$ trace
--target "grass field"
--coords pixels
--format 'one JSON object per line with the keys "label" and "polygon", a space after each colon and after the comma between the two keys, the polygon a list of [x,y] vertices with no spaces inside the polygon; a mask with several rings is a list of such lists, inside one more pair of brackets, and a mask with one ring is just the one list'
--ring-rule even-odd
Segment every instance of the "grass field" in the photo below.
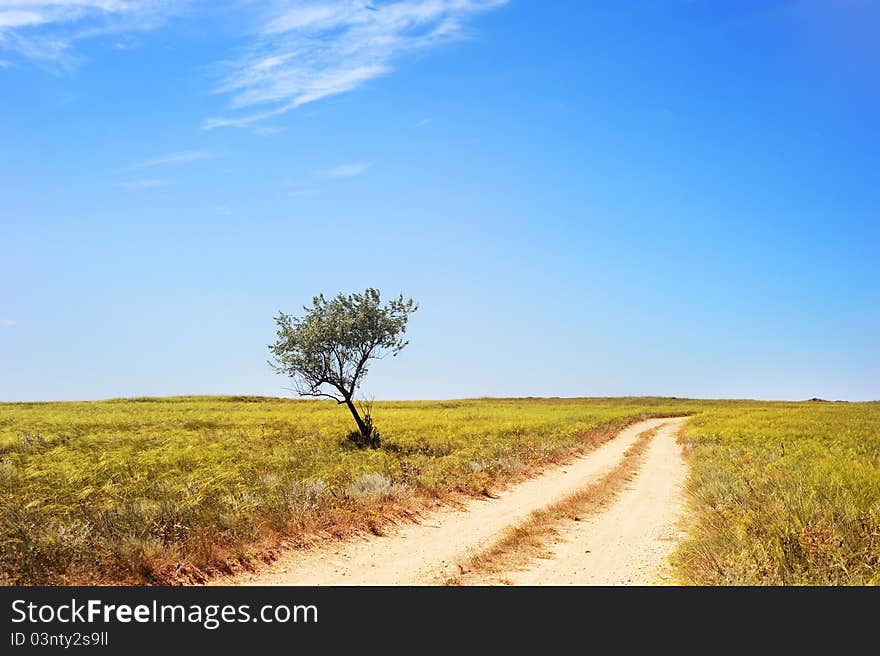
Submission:
{"label": "grass field", "polygon": [[693,414],[687,433],[692,465],[691,489],[694,506],[689,537],[676,557],[682,580],[698,583],[877,582],[880,546],[880,404],[767,403],[646,398],[600,399],[538,399],[376,403],[374,413],[385,444],[378,450],[358,450],[345,442],[351,417],[334,403],[247,397],[184,397],[73,403],[0,403],[0,580],[6,583],[157,582],[197,581],[213,573],[234,570],[276,548],[282,538],[298,542],[360,530],[380,531],[385,521],[431,499],[443,499],[456,492],[473,494],[590,447],[624,424],[645,417]]}
{"label": "grass field", "polygon": [[634,419],[680,412],[689,404],[672,404],[661,399],[473,401],[377,403],[374,412],[384,438],[384,448],[361,450],[350,447],[343,437],[351,430],[349,413],[332,402],[252,398],[183,398],[118,400],[87,403],[24,403],[0,405],[0,490],[2,497],[0,572],[7,582],[52,583],[96,580],[161,582],[198,579],[206,572],[227,570],[276,545],[280,535],[305,540],[316,534],[344,534],[353,530],[379,530],[383,517],[422,497],[442,497],[456,490],[476,494],[495,481],[523,473],[529,467],[556,460],[589,444],[586,438]]}
{"label": "grass field", "polygon": [[843,585],[880,584],[880,403],[803,403],[714,407],[690,419],[686,430],[690,469],[689,493],[691,506],[689,535],[674,559],[681,580],[698,584]]}

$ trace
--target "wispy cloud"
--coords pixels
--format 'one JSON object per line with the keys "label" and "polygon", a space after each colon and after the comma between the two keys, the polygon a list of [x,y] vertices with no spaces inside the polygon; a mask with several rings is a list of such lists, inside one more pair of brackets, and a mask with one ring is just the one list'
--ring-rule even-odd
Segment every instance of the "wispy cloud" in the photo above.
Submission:
{"label": "wispy cloud", "polygon": [[0,50],[13,52],[22,58],[69,67],[78,60],[72,49],[73,44],[80,40],[112,33],[149,30],[162,23],[166,16],[179,10],[190,0],[0,0]]}
{"label": "wispy cloud", "polygon": [[0,319],[0,326],[11,326],[16,325],[17,322],[15,320],[7,319]]}
{"label": "wispy cloud", "polygon": [[285,188],[290,196],[304,197],[318,195],[322,190],[316,187],[313,180],[305,179],[290,179],[281,181],[281,186]]}
{"label": "wispy cloud", "polygon": [[317,195],[321,193],[321,189],[312,187],[304,188],[290,190],[289,195],[297,197],[309,197]]}
{"label": "wispy cloud", "polygon": [[431,118],[423,118],[417,122],[417,126],[424,126],[429,124],[433,121],[432,120]]}
{"label": "wispy cloud", "polygon": [[355,89],[367,81],[392,72],[396,60],[406,54],[466,36],[465,21],[475,15],[506,4],[507,0],[401,0],[379,3],[363,0],[323,0],[310,2],[273,2],[261,21],[255,42],[241,58],[229,65],[229,72],[216,92],[231,95],[230,110],[248,110],[233,116],[206,119],[203,124],[204,129],[228,126],[245,126],[286,112],[311,102]]}
{"label": "wispy cloud", "polygon": [[129,190],[140,190],[153,188],[166,187],[174,184],[174,181],[163,179],[139,179],[120,183],[116,186]]}
{"label": "wispy cloud", "polygon": [[278,126],[259,126],[254,128],[253,127],[253,132],[259,136],[265,137],[274,135],[283,132],[286,128]]}
{"label": "wispy cloud", "polygon": [[325,171],[324,174],[330,177],[340,178],[357,176],[363,174],[369,168],[371,164],[367,162],[353,162],[355,163],[341,164]]}
{"label": "wispy cloud", "polygon": [[130,167],[130,170],[148,168],[160,166],[185,164],[201,160],[212,159],[217,156],[209,151],[199,150],[191,150],[167,154],[156,157],[150,158]]}
{"label": "wispy cloud", "polygon": [[[309,103],[355,89],[366,82],[392,72],[398,61],[408,54],[468,36],[467,24],[473,17],[506,4],[508,0],[238,0],[222,5],[231,11],[247,11],[250,44],[225,64],[215,92],[229,96],[229,115],[204,120],[204,129],[226,126],[247,126]],[[191,7],[204,11],[215,10],[216,5],[192,0],[0,0],[0,53],[13,53],[11,60],[26,59],[54,67],[71,68],[79,59],[75,44],[81,40],[103,36],[114,36],[108,47],[128,47],[128,35],[150,30]]]}

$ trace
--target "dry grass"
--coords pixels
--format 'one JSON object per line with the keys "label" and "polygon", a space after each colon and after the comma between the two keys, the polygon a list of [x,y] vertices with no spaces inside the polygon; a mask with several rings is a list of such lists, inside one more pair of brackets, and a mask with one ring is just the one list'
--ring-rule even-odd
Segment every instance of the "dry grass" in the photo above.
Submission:
{"label": "dry grass", "polygon": [[375,414],[385,442],[380,449],[355,450],[344,440],[351,419],[333,403],[254,397],[182,397],[74,403],[0,403],[0,584],[163,583],[198,582],[217,574],[255,567],[287,546],[301,547],[362,532],[380,533],[424,508],[496,489],[596,447],[628,423],[652,417],[694,415],[687,425],[692,526],[676,558],[679,579],[688,583],[879,583],[880,578],[880,403],[806,403],[696,400],[671,398],[501,399],[376,403]]}
{"label": "dry grass", "polygon": [[640,433],[636,440],[626,451],[621,461],[615,468],[593,484],[545,508],[533,512],[525,521],[509,530],[503,537],[482,552],[472,555],[467,562],[459,565],[460,574],[445,581],[446,585],[467,585],[508,582],[499,576],[503,572],[527,567],[535,558],[550,557],[547,544],[559,537],[562,525],[569,521],[580,521],[608,506],[634,477],[643,462],[646,450],[659,427]]}
{"label": "dry grass", "polygon": [[0,403],[0,584],[173,583],[200,582],[215,575],[253,568],[287,546],[300,547],[361,532],[382,533],[389,523],[404,520],[424,507],[465,495],[483,494],[594,447],[634,420],[699,410],[700,402],[645,399],[488,399],[434,402],[377,403],[375,410],[385,440],[382,449],[355,449],[345,439],[349,419],[335,404],[246,397],[187,397],[164,399],[133,399],[86,403]]}
{"label": "dry grass", "polygon": [[689,453],[687,536],[673,557],[677,578],[683,583],[703,585],[880,585],[880,403],[800,403],[748,408],[714,408],[689,420],[683,437]]}

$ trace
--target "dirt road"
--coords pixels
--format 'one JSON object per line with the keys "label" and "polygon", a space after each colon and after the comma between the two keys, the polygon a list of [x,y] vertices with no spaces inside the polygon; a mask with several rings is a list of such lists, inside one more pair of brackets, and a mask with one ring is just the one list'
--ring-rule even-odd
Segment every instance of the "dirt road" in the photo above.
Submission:
{"label": "dirt road", "polygon": [[569,521],[560,527],[560,539],[548,548],[553,557],[534,561],[526,570],[506,573],[504,582],[515,585],[650,585],[670,581],[668,559],[680,535],[676,524],[681,510],[682,491],[686,470],[674,433],[672,423],[656,434],[646,452],[643,464],[634,480],[605,511],[579,522]]}
{"label": "dirt road", "polygon": [[617,501],[590,519],[564,527],[560,541],[550,547],[555,557],[533,561],[526,570],[505,573],[503,579],[516,584],[602,584],[663,582],[667,558],[673,548],[685,469],[674,434],[685,418],[644,420],[623,430],[618,436],[578,459],[505,490],[497,499],[473,499],[461,509],[438,512],[424,517],[420,523],[401,526],[387,536],[369,536],[308,551],[290,552],[258,574],[241,575],[218,583],[273,585],[416,585],[441,583],[458,572],[459,563],[490,545],[532,513],[588,485],[614,469],[641,432],[658,427],[639,473]]}

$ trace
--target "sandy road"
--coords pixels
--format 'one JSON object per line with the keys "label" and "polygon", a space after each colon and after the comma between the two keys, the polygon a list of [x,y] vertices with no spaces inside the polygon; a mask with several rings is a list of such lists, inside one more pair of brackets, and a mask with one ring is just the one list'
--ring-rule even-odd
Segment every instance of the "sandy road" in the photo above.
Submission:
{"label": "sandy road", "polygon": [[646,420],[628,427],[611,440],[587,454],[504,491],[495,499],[476,499],[468,501],[461,510],[447,510],[427,515],[418,523],[401,526],[386,536],[369,536],[312,550],[289,552],[260,573],[241,575],[217,583],[272,585],[419,585],[440,583],[458,572],[458,564],[490,545],[512,527],[526,519],[530,513],[580,490],[614,469],[641,432],[659,426],[639,474],[618,500],[591,520],[565,529],[562,540],[552,547],[556,558],[534,562],[534,568],[507,574],[505,579],[517,584],[646,583],[659,579],[673,545],[674,527],[680,508],[680,492],[685,469],[673,434],[684,418]]}
{"label": "sandy road", "polygon": [[568,521],[560,527],[560,539],[549,547],[551,557],[535,560],[523,571],[505,573],[505,582],[514,585],[650,585],[670,581],[668,558],[681,534],[677,526],[681,511],[682,491],[687,470],[674,434],[681,420],[676,420],[658,431],[647,450],[642,466],[631,483],[606,510],[579,522]]}

